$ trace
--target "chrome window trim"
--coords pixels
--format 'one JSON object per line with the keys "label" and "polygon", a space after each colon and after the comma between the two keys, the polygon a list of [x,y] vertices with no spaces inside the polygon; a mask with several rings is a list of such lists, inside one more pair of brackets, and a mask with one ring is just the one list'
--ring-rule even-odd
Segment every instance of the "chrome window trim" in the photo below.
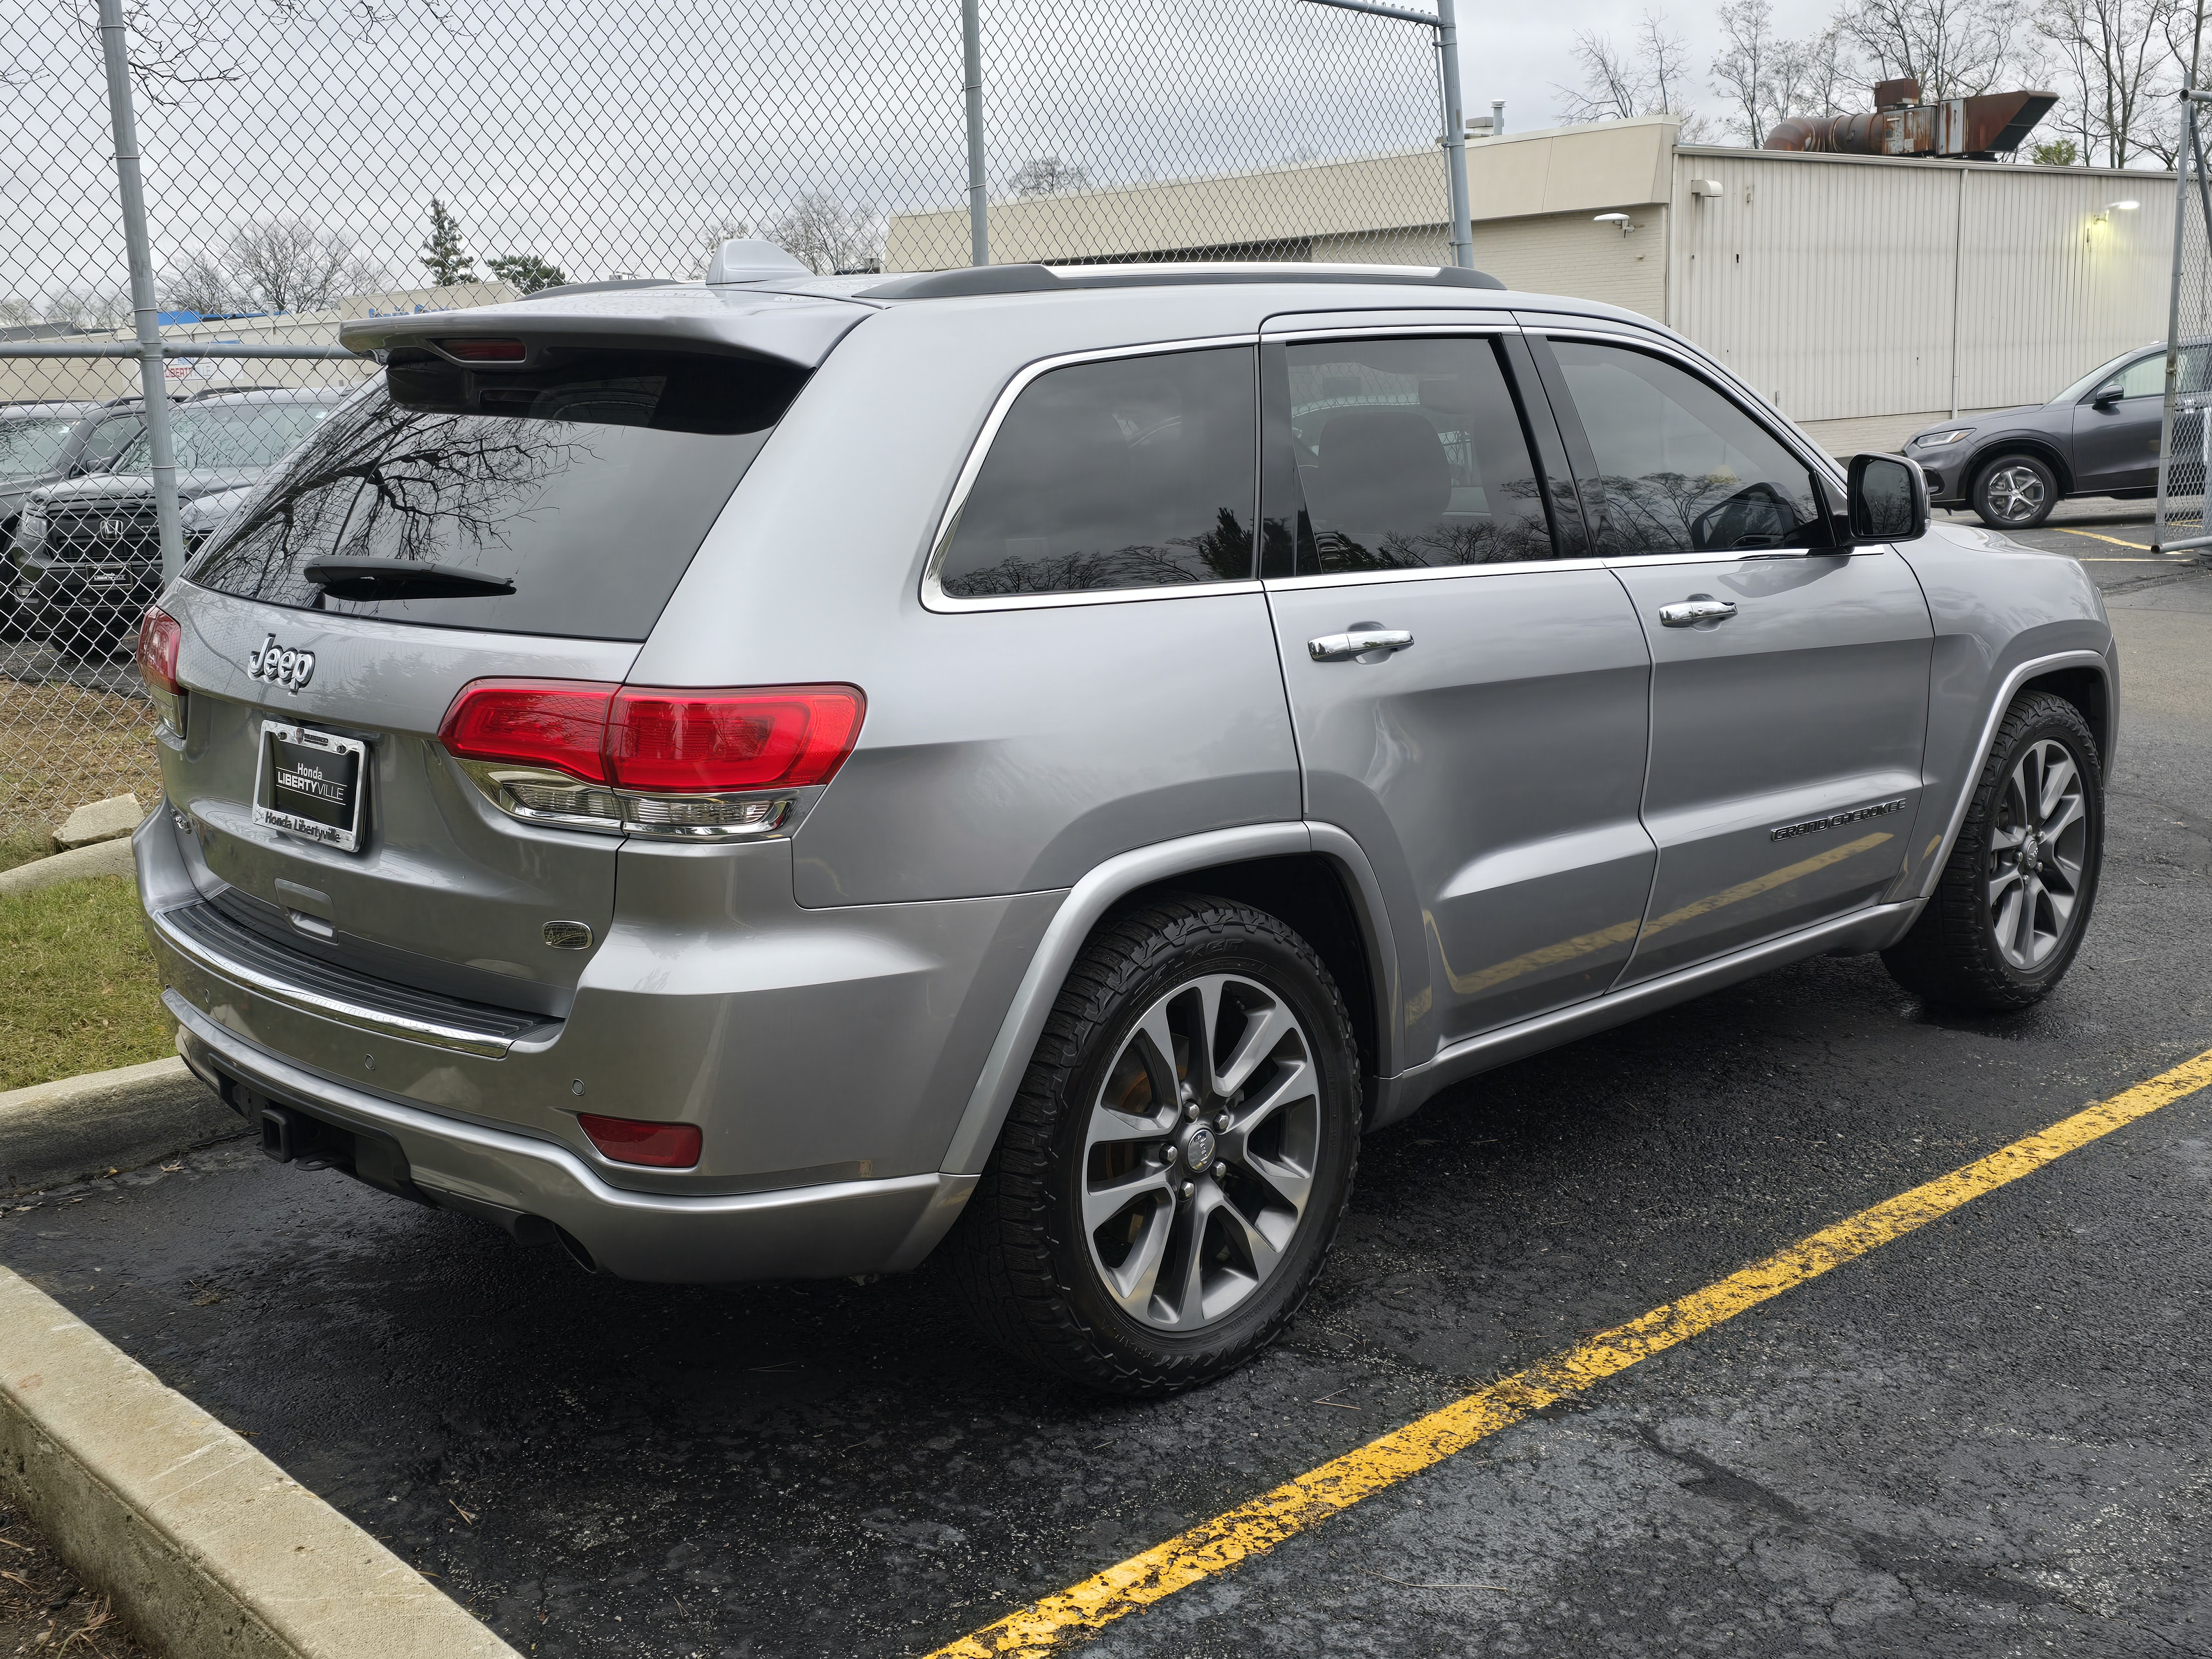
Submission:
{"label": "chrome window trim", "polygon": [[1604,568],[1605,562],[1589,555],[1579,557],[1519,562],[1498,562],[1361,572],[1332,572],[1267,580],[1263,585],[1269,592],[1291,592],[1310,589],[1401,582],[1589,570]]}
{"label": "chrome window trim", "polygon": [[[945,593],[939,575],[958,519],[1004,421],[1015,401],[1036,379],[1055,369],[1090,362],[1241,346],[1256,348],[1261,337],[1256,331],[1064,353],[1038,359],[1019,369],[997,397],[963,464],[933,534],[921,583],[920,598],[924,610],[941,615],[1261,592],[1263,586],[1259,580],[1182,584],[1058,593],[995,596],[970,599]],[[1255,385],[1253,465],[1254,499],[1252,531],[1256,544],[1260,530],[1257,516],[1259,422]]]}
{"label": "chrome window trim", "polygon": [[1261,337],[1267,343],[1294,343],[1328,340],[1399,337],[1412,337],[1493,336],[1525,331],[1510,322],[1402,324],[1309,329],[1264,332]]}

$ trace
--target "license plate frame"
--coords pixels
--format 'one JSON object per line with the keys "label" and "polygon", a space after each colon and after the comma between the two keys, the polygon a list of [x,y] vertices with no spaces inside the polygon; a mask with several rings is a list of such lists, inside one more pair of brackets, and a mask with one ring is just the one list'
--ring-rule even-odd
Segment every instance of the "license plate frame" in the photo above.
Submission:
{"label": "license plate frame", "polygon": [[362,740],[283,720],[263,720],[252,817],[252,823],[351,854],[361,850],[368,771],[368,744]]}

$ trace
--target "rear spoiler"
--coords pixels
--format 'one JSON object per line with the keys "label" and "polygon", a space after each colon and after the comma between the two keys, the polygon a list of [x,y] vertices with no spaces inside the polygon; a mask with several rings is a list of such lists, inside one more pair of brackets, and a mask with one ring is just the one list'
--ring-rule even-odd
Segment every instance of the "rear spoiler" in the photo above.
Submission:
{"label": "rear spoiler", "polygon": [[437,343],[449,339],[520,339],[528,345],[565,345],[720,353],[772,360],[811,370],[875,307],[835,298],[771,292],[749,288],[670,284],[544,297],[490,306],[351,319],[340,325],[339,339],[356,353],[418,347],[447,355]]}

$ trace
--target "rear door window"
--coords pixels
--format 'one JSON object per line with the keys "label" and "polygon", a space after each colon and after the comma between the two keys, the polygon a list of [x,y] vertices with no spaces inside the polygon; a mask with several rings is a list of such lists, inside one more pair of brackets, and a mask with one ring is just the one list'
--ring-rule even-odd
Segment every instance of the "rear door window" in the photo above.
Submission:
{"label": "rear door window", "polygon": [[1491,338],[1462,337],[1291,344],[1287,352],[1291,434],[1306,517],[1300,534],[1297,574],[1337,574],[1550,559],[1556,554],[1547,509],[1521,413]]}
{"label": "rear door window", "polygon": [[1020,392],[1001,422],[936,568],[943,592],[958,599],[1082,592],[1252,580],[1257,445],[1254,349],[1231,347],[1121,358],[1067,366],[1041,374]]}
{"label": "rear door window", "polygon": [[268,604],[429,625],[641,641],[748,466],[806,377],[788,364],[726,356],[556,348],[544,365],[525,371],[467,368],[421,354],[392,362],[383,382],[337,410],[185,574],[196,584]]}

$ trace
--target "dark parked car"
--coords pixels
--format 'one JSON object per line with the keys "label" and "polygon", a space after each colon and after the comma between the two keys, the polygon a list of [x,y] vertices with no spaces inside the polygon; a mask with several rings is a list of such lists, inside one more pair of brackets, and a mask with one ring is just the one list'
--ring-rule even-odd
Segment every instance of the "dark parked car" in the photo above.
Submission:
{"label": "dark parked car", "polygon": [[[2155,491],[2163,404],[2166,346],[2161,343],[2124,354],[2078,380],[2045,404],[1957,417],[1923,429],[1909,440],[1903,453],[1923,467],[1934,505],[1972,507],[1987,525],[2003,530],[2029,528],[2044,521],[2059,500],[2073,496],[2147,497]],[[2203,391],[2208,345],[2191,343],[2183,349],[2182,386],[2185,395]]]}
{"label": "dark parked car", "polygon": [[[134,408],[131,433],[106,470],[51,483],[33,492],[20,514],[11,546],[16,604],[26,627],[63,648],[105,646],[131,627],[159,589],[161,575],[157,521],[150,473],[150,442]],[[350,390],[284,388],[203,393],[187,401],[172,416],[179,495],[187,507],[198,498],[230,492],[254,483],[307,436]]]}

